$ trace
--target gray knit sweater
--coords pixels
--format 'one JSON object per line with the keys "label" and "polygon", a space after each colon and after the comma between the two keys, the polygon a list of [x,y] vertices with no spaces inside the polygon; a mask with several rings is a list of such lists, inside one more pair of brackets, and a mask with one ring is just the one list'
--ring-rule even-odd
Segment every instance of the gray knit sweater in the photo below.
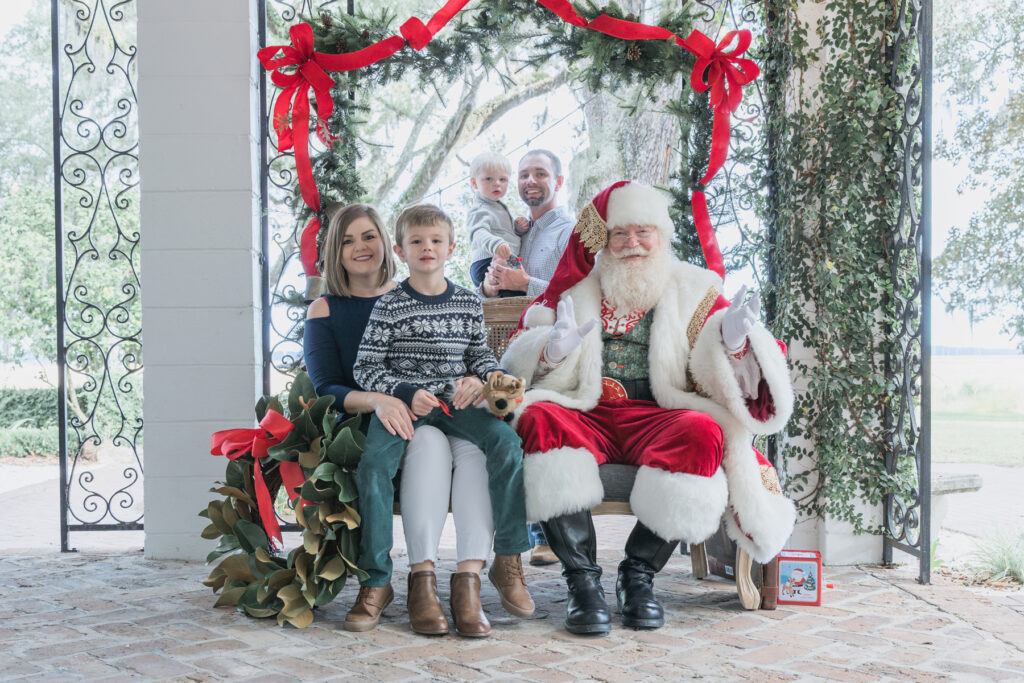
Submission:
{"label": "gray knit sweater", "polygon": [[520,254],[520,237],[524,233],[515,227],[510,212],[504,203],[498,200],[491,200],[483,197],[478,193],[472,206],[467,215],[466,224],[471,246],[470,263],[485,259],[491,259],[502,242],[508,243],[514,256]]}

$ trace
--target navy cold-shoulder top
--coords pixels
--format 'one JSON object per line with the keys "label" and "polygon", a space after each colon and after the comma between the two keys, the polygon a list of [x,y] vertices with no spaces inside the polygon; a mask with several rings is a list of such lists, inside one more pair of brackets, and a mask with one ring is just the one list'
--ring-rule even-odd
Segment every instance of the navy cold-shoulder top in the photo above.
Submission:
{"label": "navy cold-shoulder top", "polygon": [[344,414],[344,398],[351,390],[363,391],[354,378],[352,372],[362,336],[371,313],[379,297],[368,297],[325,295],[329,308],[329,316],[305,320],[303,344],[307,372],[319,396],[334,395],[336,399],[334,409]]}

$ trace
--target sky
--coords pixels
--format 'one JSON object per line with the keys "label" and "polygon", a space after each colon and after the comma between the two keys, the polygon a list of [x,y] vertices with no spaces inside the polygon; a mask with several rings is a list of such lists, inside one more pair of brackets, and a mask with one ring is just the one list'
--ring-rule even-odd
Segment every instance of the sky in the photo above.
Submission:
{"label": "sky", "polygon": [[45,0],[3,0],[3,9],[0,13],[0,35],[5,36],[12,27],[21,21],[30,6],[35,2],[42,2]]}
{"label": "sky", "polygon": [[[961,195],[956,188],[966,172],[966,168],[954,166],[946,160],[936,159],[933,165],[933,257],[941,252],[950,228],[955,225],[966,225],[969,217],[986,200],[984,187]],[[932,298],[932,345],[963,347],[978,347],[996,349],[1013,349],[1016,345],[1008,336],[1000,332],[1001,321],[992,319],[978,322],[972,328],[965,313],[947,313],[943,304],[937,297]],[[579,126],[579,112],[541,136],[536,134],[535,119],[542,111],[536,101],[527,112],[518,111],[502,121],[502,131],[513,162],[519,156],[513,149],[528,139],[533,146],[546,146],[568,159],[579,145],[572,135],[574,126]],[[3,10],[0,14],[0,37],[21,20],[31,4],[43,0],[3,0]],[[570,111],[577,105],[566,90],[559,95],[548,98],[548,124]],[[935,131],[938,136],[955,125],[955,113],[951,108],[935,105],[934,110]],[[732,283],[727,278],[727,290],[732,291],[743,282]],[[456,187],[451,191],[462,191]]]}

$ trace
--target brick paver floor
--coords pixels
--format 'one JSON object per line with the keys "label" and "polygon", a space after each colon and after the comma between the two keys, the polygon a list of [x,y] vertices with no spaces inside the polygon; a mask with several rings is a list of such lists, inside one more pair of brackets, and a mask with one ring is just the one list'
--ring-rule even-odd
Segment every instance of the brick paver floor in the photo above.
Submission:
{"label": "brick paver floor", "polygon": [[[617,625],[607,637],[577,637],[562,630],[566,596],[560,575],[554,568],[528,568],[528,580],[539,610],[533,619],[521,621],[504,613],[493,588],[484,580],[483,598],[494,627],[492,637],[480,640],[418,636],[410,631],[405,612],[404,571],[397,571],[393,583],[398,595],[376,631],[355,635],[340,628],[357,587],[348,585],[335,603],[318,610],[314,624],[306,629],[279,628],[275,621],[251,619],[229,608],[213,608],[214,595],[201,584],[209,569],[200,563],[145,560],[139,552],[61,554],[44,549],[36,553],[15,552],[0,559],[0,679],[80,680],[281,681],[310,680],[416,680],[645,681],[702,678],[713,680],[1024,680],[1024,618],[1015,595],[992,599],[983,591],[962,587],[938,576],[930,587],[917,584],[911,570],[870,567],[826,567],[822,582],[833,585],[820,608],[780,606],[776,611],[747,612],[740,607],[732,585],[718,579],[694,580],[687,558],[676,555],[655,582],[667,612],[667,626],[657,631],[633,631]],[[614,567],[631,520],[625,517],[598,520],[605,590],[614,596]],[[442,560],[438,577],[444,602],[454,561]]]}

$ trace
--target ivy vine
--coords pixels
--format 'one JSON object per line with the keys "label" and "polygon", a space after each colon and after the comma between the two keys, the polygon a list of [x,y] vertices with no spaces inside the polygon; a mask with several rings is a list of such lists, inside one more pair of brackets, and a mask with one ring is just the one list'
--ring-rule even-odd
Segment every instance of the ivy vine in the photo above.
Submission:
{"label": "ivy vine", "polygon": [[[895,457],[887,410],[899,399],[900,388],[885,363],[899,353],[895,336],[901,325],[896,309],[888,235],[900,209],[898,135],[905,104],[891,76],[908,71],[909,63],[893,64],[893,43],[901,17],[899,0],[829,0],[813,26],[800,17],[801,6],[780,0],[766,2],[766,60],[761,64],[768,94],[767,139],[772,164],[763,177],[771,191],[762,211],[770,228],[769,246],[775,286],[769,294],[773,330],[795,350],[791,362],[800,386],[781,456],[791,473],[806,459],[814,468],[790,476],[785,484],[804,515],[831,517],[852,523],[858,532],[880,533],[879,522],[866,519],[860,502],[878,505],[887,493],[908,494],[916,475],[913,458]],[[894,457],[899,467],[894,475],[886,470],[886,457]],[[905,273],[915,265],[905,262],[894,266]]]}

